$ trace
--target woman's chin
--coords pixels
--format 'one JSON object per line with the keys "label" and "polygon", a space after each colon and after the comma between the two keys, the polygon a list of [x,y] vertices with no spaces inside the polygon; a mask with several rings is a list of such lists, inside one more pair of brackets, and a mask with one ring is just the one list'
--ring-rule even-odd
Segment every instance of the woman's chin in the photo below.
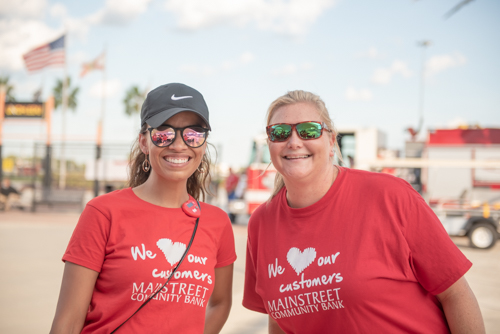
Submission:
{"label": "woman's chin", "polygon": [[286,184],[287,180],[293,182],[304,180],[311,177],[313,171],[306,170],[302,169],[298,170],[284,170],[282,174]]}

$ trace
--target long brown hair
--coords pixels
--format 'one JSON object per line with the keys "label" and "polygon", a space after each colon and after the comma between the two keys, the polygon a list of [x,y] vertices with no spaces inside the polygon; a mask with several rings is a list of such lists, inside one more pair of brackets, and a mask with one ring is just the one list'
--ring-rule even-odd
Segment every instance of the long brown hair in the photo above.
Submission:
{"label": "long brown hair", "polygon": [[[321,119],[332,132],[327,134],[334,137],[334,149],[338,159],[343,162],[342,155],[338,144],[337,137],[338,133],[334,126],[333,122],[330,117],[329,113],[323,100],[319,96],[307,91],[299,90],[289,91],[289,92],[273,101],[269,107],[267,113],[267,125],[270,125],[271,118],[278,109],[284,106],[302,102],[312,104],[317,110]],[[268,201],[269,202],[285,185],[283,177],[279,172],[276,172],[273,191],[271,196]]]}
{"label": "long brown hair", "polygon": [[[201,173],[198,169],[187,179],[187,191],[191,196],[197,200],[205,200],[207,193],[212,194],[208,188],[211,180],[210,171],[210,154],[207,148],[200,164],[204,170]],[[127,185],[130,187],[136,187],[146,182],[151,172],[151,167],[147,173],[142,169],[142,165],[147,156],[140,150],[139,135],[132,146],[129,163],[129,180]],[[144,124],[140,130],[140,134],[145,135],[147,134],[148,125]]]}

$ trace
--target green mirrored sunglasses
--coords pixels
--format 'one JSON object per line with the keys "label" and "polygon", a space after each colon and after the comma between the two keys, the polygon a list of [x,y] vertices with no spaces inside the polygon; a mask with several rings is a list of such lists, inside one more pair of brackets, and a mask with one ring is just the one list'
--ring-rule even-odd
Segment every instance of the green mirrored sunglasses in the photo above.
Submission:
{"label": "green mirrored sunglasses", "polygon": [[324,130],[331,132],[333,132],[329,129],[328,129],[324,122],[308,121],[293,124],[283,123],[273,124],[266,127],[266,131],[269,139],[272,142],[282,142],[288,140],[291,135],[294,128],[295,128],[297,134],[301,139],[306,140],[311,140],[320,138]]}

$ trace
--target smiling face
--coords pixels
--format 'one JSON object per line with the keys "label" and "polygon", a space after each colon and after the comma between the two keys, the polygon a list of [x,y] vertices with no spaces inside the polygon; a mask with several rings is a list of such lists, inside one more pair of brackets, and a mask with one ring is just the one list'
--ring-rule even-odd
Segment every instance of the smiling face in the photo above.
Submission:
{"label": "smiling face", "polygon": [[[331,169],[334,144],[334,139],[329,132],[324,131],[320,138],[312,140],[301,140],[294,129],[288,140],[283,142],[268,142],[272,161],[277,171],[283,175],[286,184],[293,182],[308,182],[321,177]],[[300,102],[283,106],[275,110],[270,119],[269,124],[283,123],[294,124],[306,121],[312,121],[323,122],[318,111],[312,103]]]}
{"label": "smiling face", "polygon": [[[141,149],[145,154],[149,154],[149,160],[151,164],[151,173],[150,177],[152,181],[185,182],[193,174],[200,164],[206,148],[206,142],[201,146],[196,148],[192,148],[186,145],[182,139],[180,132],[177,132],[175,140],[172,144],[166,147],[157,147],[151,140],[149,131],[140,135],[140,141]],[[182,128],[188,126],[198,126],[207,127],[202,119],[192,112],[185,111],[177,114],[168,119],[164,124],[177,128]]]}

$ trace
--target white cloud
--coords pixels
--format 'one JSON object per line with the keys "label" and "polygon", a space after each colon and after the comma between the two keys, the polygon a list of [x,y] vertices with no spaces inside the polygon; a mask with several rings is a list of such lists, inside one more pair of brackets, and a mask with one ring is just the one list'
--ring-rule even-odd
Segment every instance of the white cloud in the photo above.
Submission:
{"label": "white cloud", "polygon": [[72,36],[76,38],[81,40],[85,40],[92,25],[91,21],[88,17],[82,18],[74,18],[68,17],[63,20],[63,24]]}
{"label": "white cloud", "polygon": [[[0,60],[0,68],[13,71],[22,70],[25,66],[22,57],[23,54],[45,43],[51,42],[60,36],[63,32],[63,26],[66,26],[70,35],[77,37],[85,37],[90,26],[79,20],[67,17],[67,11],[65,6],[61,4],[55,4],[48,9],[45,0],[23,0],[21,1],[12,1],[8,3],[4,0],[0,6],[0,17],[6,15],[0,22]],[[42,20],[47,8],[53,17],[61,19],[63,22],[60,29],[55,29],[50,27]]]}
{"label": "white cloud", "polygon": [[124,25],[129,23],[135,19],[141,14],[145,12],[151,0],[107,0],[104,8],[89,16],[89,21],[93,24]]}
{"label": "white cloud", "polygon": [[12,70],[20,70],[25,67],[22,55],[41,44],[49,42],[57,38],[63,32],[50,28],[41,21],[29,19],[22,19],[13,18],[9,19],[0,20],[0,51],[0,68]]}
{"label": "white cloud", "polygon": [[68,15],[66,6],[61,3],[57,3],[52,6],[51,7],[49,11],[51,16],[55,18],[66,18]]}
{"label": "white cloud", "polygon": [[389,68],[378,68],[380,69],[376,69],[372,76],[372,82],[379,84],[385,84],[389,83],[392,77],[392,70]]}
{"label": "white cloud", "polygon": [[431,57],[426,63],[425,71],[427,76],[432,76],[442,71],[455,67],[464,65],[466,63],[466,59],[461,53],[455,53],[451,55],[439,55]]}
{"label": "white cloud", "polygon": [[69,60],[68,58],[69,63],[76,64],[84,64],[82,63],[87,62],[91,59],[90,58],[86,53],[82,51],[78,51],[78,52],[73,53],[68,56]]}
{"label": "white cloud", "polygon": [[[72,38],[85,39],[92,25],[103,24],[118,24],[122,25],[128,23],[146,11],[151,0],[107,0],[105,6],[96,12],[87,16],[79,18],[69,17],[66,6],[60,3],[56,3],[49,8],[46,0],[0,0],[0,69],[7,69],[13,71],[20,70],[24,67],[22,55],[35,47],[51,41],[61,35],[65,26],[71,38],[66,39],[68,43]],[[52,17],[62,20],[60,29],[54,29],[47,25],[43,20],[47,10]]]}
{"label": "white cloud", "polygon": [[357,53],[355,56],[357,58],[361,58],[378,59],[383,58],[383,56],[375,47],[371,47],[366,51]]}
{"label": "white cloud", "polygon": [[61,32],[51,28],[45,24],[42,20],[46,13],[48,5],[46,0],[22,0],[10,1],[0,1],[0,68],[14,71],[23,69],[24,65],[22,55],[32,49],[42,44],[50,41],[58,37]]}
{"label": "white cloud", "polygon": [[298,65],[293,63],[290,63],[272,71],[273,74],[277,76],[283,76],[292,75],[298,73],[299,71],[303,71],[308,70],[313,68],[313,64],[308,62],[304,62],[304,63]]}
{"label": "white cloud", "polygon": [[392,65],[388,68],[379,68],[375,70],[372,76],[372,82],[379,84],[387,84],[391,81],[393,76],[399,74],[404,77],[409,77],[412,75],[412,71],[408,69],[408,65],[404,62],[399,60],[395,60]]}
{"label": "white cloud", "polygon": [[345,98],[350,101],[368,101],[372,100],[373,96],[373,94],[370,90],[366,89],[361,89],[357,90],[353,87],[349,86],[351,87],[348,87],[345,93]]}
{"label": "white cloud", "polygon": [[[104,95],[107,97],[111,97],[116,96],[116,95],[121,89],[121,84],[120,80],[116,79],[112,79],[114,80],[107,80],[106,82],[105,89],[105,93]],[[91,97],[100,98],[103,96],[103,87],[102,81],[99,81],[92,85],[89,91],[89,94]]]}
{"label": "white cloud", "polygon": [[47,0],[4,0],[0,2],[0,18],[17,18],[30,19],[41,18],[45,13],[47,6]]}
{"label": "white cloud", "polygon": [[166,10],[174,13],[177,17],[177,27],[182,30],[193,31],[222,24],[229,24],[240,27],[252,24],[260,30],[271,31],[282,34],[298,37],[305,35],[308,29],[318,18],[322,13],[334,5],[336,0],[248,0],[166,0],[165,5]]}
{"label": "white cloud", "polygon": [[221,65],[217,66],[213,66],[205,65],[204,66],[193,64],[185,64],[180,66],[179,70],[182,72],[192,74],[194,75],[209,76],[213,75],[222,71],[228,71],[246,65],[251,62],[254,61],[255,57],[251,52],[246,52],[242,54],[235,60],[228,60],[224,61]]}
{"label": "white cloud", "polygon": [[255,58],[255,57],[252,53],[248,52],[246,52],[242,54],[239,59],[242,64],[246,64],[252,62]]}

